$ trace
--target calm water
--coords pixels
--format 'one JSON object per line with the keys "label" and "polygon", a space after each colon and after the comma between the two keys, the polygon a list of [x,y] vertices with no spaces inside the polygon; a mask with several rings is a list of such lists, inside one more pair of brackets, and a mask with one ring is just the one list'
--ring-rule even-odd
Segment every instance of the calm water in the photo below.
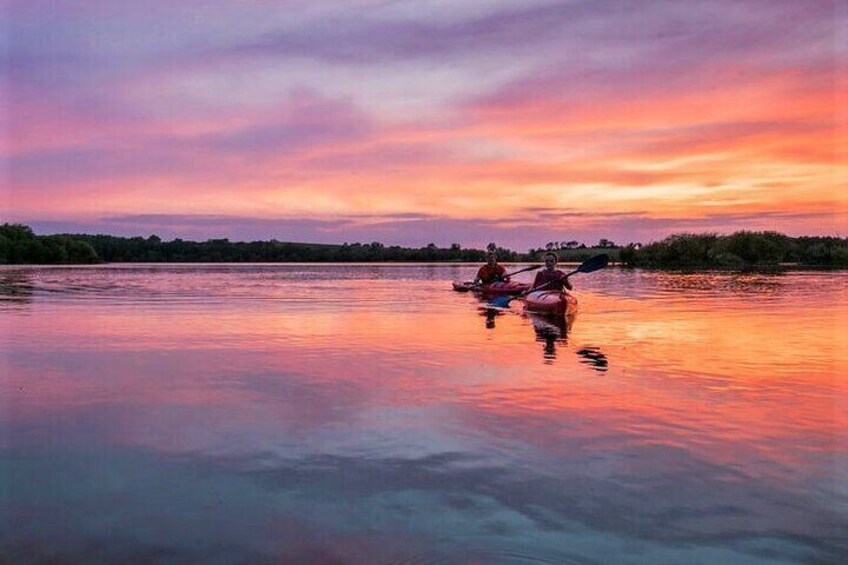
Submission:
{"label": "calm water", "polygon": [[571,327],[524,316],[517,301],[508,311],[487,313],[471,295],[451,292],[450,280],[471,278],[477,266],[116,266],[0,269],[0,562],[335,563],[838,563],[848,555],[848,277],[843,273],[795,273],[767,276],[660,274],[612,270],[574,277],[581,310]]}

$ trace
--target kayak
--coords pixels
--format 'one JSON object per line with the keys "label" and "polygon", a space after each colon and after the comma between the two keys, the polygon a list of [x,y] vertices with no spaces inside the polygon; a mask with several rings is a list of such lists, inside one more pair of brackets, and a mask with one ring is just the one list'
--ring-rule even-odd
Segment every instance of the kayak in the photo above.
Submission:
{"label": "kayak", "polygon": [[472,281],[455,281],[451,284],[453,285],[453,290],[460,292],[467,292],[472,290],[475,286]]}
{"label": "kayak", "polygon": [[499,282],[482,285],[476,285],[470,281],[463,282],[455,281],[453,284],[453,290],[461,292],[473,291],[480,294],[484,297],[518,295],[530,288],[530,284],[512,281],[506,282]]}
{"label": "kayak", "polygon": [[571,294],[567,292],[557,291],[533,291],[523,298],[525,309],[530,312],[540,313],[559,316],[572,316],[576,314],[578,306],[576,298]]}

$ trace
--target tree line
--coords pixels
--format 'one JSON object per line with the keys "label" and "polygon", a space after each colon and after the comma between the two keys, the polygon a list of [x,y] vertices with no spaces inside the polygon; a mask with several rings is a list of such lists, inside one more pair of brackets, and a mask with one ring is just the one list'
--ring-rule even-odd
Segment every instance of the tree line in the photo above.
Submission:
{"label": "tree line", "polygon": [[790,237],[777,232],[767,231],[761,232],[741,231],[730,235],[704,234],[679,234],[670,236],[661,241],[642,246],[632,244],[620,249],[618,259],[627,266],[649,268],[714,268],[737,269],[751,267],[777,266],[786,263],[814,266],[848,266],[848,238],[828,237]]}
{"label": "tree line", "polygon": [[[378,242],[367,243],[321,244],[268,241],[234,242],[224,239],[211,239],[204,242],[187,241],[178,238],[171,241],[162,241],[158,236],[126,238],[104,235],[74,235],[79,239],[91,245],[103,260],[109,262],[371,262],[394,261],[467,261],[472,262],[484,260],[485,250],[463,249],[458,243],[446,248],[441,248],[432,243],[420,248],[408,248],[397,246],[387,246]],[[506,260],[514,260],[518,255],[509,250],[498,249]]]}
{"label": "tree line", "polygon": [[457,242],[446,248],[439,247],[432,243],[420,248],[409,248],[398,246],[387,246],[379,242],[366,243],[320,244],[271,241],[232,242],[227,239],[212,239],[202,242],[175,239],[167,242],[155,235],[147,237],[122,237],[106,235],[70,234],[39,236],[26,224],[0,224],[0,264],[32,264],[126,262],[372,262],[395,261],[422,262],[452,261],[461,262],[483,262],[487,250],[495,251],[501,261],[524,261],[528,257],[490,242],[485,250],[463,248]]}
{"label": "tree line", "polygon": [[545,252],[553,251],[565,262],[581,262],[598,253],[607,253],[612,260],[631,267],[654,268],[740,268],[791,263],[814,266],[848,266],[848,239],[832,237],[791,237],[775,232],[738,232],[728,236],[713,234],[678,234],[648,245],[633,244],[618,248],[611,240],[601,239],[596,246],[588,247],[575,241],[556,242],[521,253],[489,243],[484,250],[462,248],[457,242],[444,249],[432,243],[420,248],[386,246],[378,242],[335,245],[270,241],[232,242],[227,239],[212,239],[202,242],[177,239],[165,241],[155,235],[147,237],[122,237],[106,235],[71,234],[37,236],[26,224],[0,224],[0,264],[34,264],[124,262],[381,262],[385,261],[432,262],[484,262],[486,251],[494,251],[503,262],[538,261]]}
{"label": "tree line", "polygon": [[[529,251],[530,254],[557,251],[562,251],[580,249],[586,249],[589,247],[584,243],[574,240],[570,240],[568,241],[553,241],[547,242],[544,248],[540,247]],[[595,248],[611,249],[619,247],[614,241],[605,238],[601,238]]]}
{"label": "tree line", "polygon": [[0,264],[77,264],[96,263],[100,261],[99,255],[91,245],[80,238],[62,235],[36,236],[30,227],[20,224],[6,224],[0,225]]}

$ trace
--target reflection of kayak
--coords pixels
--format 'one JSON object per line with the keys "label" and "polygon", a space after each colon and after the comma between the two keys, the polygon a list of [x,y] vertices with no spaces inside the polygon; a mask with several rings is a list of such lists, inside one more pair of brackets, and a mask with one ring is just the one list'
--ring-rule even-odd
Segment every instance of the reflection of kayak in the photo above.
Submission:
{"label": "reflection of kayak", "polygon": [[566,336],[572,323],[574,318],[570,316],[556,316],[525,311],[525,317],[529,319],[538,338],[542,339],[555,338],[562,341]]}
{"label": "reflection of kayak", "polygon": [[454,290],[462,292],[472,291],[480,294],[485,297],[497,296],[516,295],[520,294],[529,288],[530,284],[512,281],[508,282],[499,282],[483,285],[475,285],[470,281],[462,282],[456,281],[452,283]]}
{"label": "reflection of kayak", "polygon": [[535,291],[528,294],[524,299],[524,304],[527,311],[532,312],[561,316],[573,316],[577,311],[578,306],[576,298],[572,295],[566,292],[556,291]]}

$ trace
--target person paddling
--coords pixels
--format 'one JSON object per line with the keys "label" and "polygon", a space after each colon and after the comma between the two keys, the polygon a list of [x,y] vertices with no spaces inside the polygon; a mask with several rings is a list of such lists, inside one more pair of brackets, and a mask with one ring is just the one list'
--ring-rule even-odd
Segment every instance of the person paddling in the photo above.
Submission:
{"label": "person paddling", "polygon": [[498,264],[497,257],[495,252],[490,251],[486,253],[486,264],[480,267],[476,276],[474,283],[476,285],[482,285],[497,282],[508,282],[509,278],[504,267]]}
{"label": "person paddling", "polygon": [[545,267],[537,273],[532,286],[528,292],[538,289],[541,290],[558,290],[562,291],[563,289],[572,290],[573,286],[567,274],[556,268],[558,260],[558,256],[553,252],[549,252],[544,255]]}

